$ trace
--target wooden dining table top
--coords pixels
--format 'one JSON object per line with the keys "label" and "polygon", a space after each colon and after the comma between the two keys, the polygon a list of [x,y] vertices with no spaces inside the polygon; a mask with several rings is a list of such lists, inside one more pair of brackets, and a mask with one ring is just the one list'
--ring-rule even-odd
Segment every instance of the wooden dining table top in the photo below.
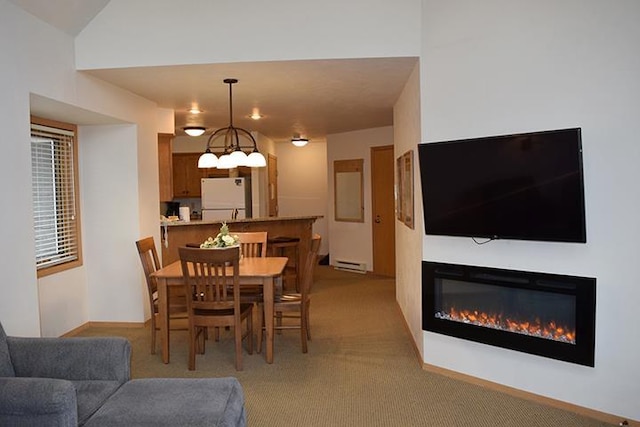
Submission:
{"label": "wooden dining table top", "polygon": [[[251,278],[273,277],[281,274],[288,261],[288,257],[243,257],[239,263],[239,274],[241,283],[244,279]],[[152,273],[151,276],[160,279],[183,279],[181,261],[176,261]],[[230,274],[232,271],[231,266],[227,270]]]}

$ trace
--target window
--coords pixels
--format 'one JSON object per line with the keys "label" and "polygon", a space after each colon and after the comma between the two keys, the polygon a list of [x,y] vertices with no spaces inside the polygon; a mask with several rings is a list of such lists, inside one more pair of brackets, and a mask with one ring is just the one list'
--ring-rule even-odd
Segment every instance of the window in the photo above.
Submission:
{"label": "window", "polygon": [[36,265],[39,277],[82,265],[80,245],[80,220],[78,204],[76,126],[68,124],[32,117],[31,130],[32,185]]}

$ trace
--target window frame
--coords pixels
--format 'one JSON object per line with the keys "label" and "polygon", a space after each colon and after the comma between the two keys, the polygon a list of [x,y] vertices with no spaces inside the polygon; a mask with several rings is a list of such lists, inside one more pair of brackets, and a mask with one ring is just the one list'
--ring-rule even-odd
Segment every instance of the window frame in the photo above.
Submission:
{"label": "window frame", "polygon": [[[35,116],[31,116],[30,125],[30,140],[31,142],[32,125],[38,125],[45,126],[50,128],[73,132],[73,145],[72,149],[73,175],[71,178],[73,181],[74,192],[75,226],[75,233],[77,248],[77,259],[67,261],[62,263],[49,266],[44,266],[38,267],[36,264],[37,278],[43,277],[78,267],[83,265],[81,231],[81,214],[79,198],[79,183],[78,144],[77,125],[43,118]],[[33,173],[33,163],[32,166],[32,175]],[[32,194],[32,203],[34,202]],[[35,225],[35,216],[34,219],[34,227]]]}

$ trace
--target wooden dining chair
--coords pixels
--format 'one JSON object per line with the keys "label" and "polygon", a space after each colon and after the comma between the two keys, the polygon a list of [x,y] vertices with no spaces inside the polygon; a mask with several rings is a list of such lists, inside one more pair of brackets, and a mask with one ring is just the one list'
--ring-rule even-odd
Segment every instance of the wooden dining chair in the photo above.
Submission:
{"label": "wooden dining chair", "polygon": [[[230,327],[234,328],[235,352],[235,366],[238,371],[242,370],[242,342],[246,337],[249,355],[253,353],[252,304],[240,302],[239,265],[239,247],[232,247],[224,249],[206,249],[178,247],[185,287],[185,294],[192,296],[187,301],[187,307],[189,330],[189,346],[188,369],[195,370],[195,360],[196,350],[200,353],[204,353],[207,328],[212,327],[219,328]],[[243,322],[247,326],[243,329]]]}
{"label": "wooden dining chair", "polygon": [[[267,253],[267,231],[256,231],[252,232],[240,232],[231,234],[238,236],[242,257],[266,257]],[[248,284],[241,285],[241,302],[252,303],[253,309],[254,331],[258,331],[261,326],[262,313],[263,289],[261,282],[256,282],[255,286]],[[257,347],[259,353],[261,351],[262,343],[262,335],[258,333],[257,340]]]}
{"label": "wooden dining chair", "polygon": [[267,253],[267,234],[266,230],[261,232],[246,232],[232,233],[233,235],[238,236],[242,255],[244,257],[265,257]]}
{"label": "wooden dining chair", "polygon": [[[143,268],[147,286],[148,294],[148,299],[151,316],[151,354],[155,354],[156,350],[156,333],[159,329],[158,320],[158,299],[157,284],[156,279],[150,275],[161,267],[154,240],[152,236],[136,241],[136,245]],[[177,288],[173,287],[168,290],[169,294],[168,304],[169,310],[169,325],[172,330],[188,330],[186,299],[182,288]]]}
{"label": "wooden dining chair", "polygon": [[[310,332],[309,312],[311,299],[309,299],[314,278],[315,267],[318,262],[318,253],[321,241],[320,235],[314,234],[311,244],[309,253],[305,262],[300,289],[300,293],[287,292],[274,296],[274,310],[276,323],[274,327],[275,330],[295,329],[299,329],[301,334],[301,344],[303,353],[307,353],[308,350],[307,341],[311,339]],[[283,324],[283,318],[291,318],[298,320],[292,324]],[[262,338],[260,338],[258,343],[262,343]],[[263,327],[259,333],[263,334]]]}

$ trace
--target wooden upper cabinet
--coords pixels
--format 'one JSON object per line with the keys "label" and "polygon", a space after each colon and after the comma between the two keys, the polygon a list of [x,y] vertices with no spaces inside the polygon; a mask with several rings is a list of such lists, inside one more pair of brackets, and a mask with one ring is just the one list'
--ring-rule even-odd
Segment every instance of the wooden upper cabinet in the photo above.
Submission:
{"label": "wooden upper cabinet", "polygon": [[172,144],[173,134],[158,134],[158,152],[159,174],[159,201],[171,201],[173,198],[173,182],[172,149]]}
{"label": "wooden upper cabinet", "polygon": [[[201,197],[201,178],[207,178],[230,177],[230,171],[225,169],[218,169],[214,168],[206,169],[201,169],[196,166],[201,153],[197,153],[175,153],[171,156],[172,172],[171,176],[172,180],[171,186],[173,199],[186,198],[197,198]],[[240,167],[238,170],[238,176],[251,176],[251,168],[247,167]],[[162,176],[161,178],[161,189],[162,187]]]}
{"label": "wooden upper cabinet", "polygon": [[197,164],[201,153],[174,153],[172,158],[173,164],[173,198],[197,198],[201,197],[201,178],[206,177],[206,169],[198,169]]}

